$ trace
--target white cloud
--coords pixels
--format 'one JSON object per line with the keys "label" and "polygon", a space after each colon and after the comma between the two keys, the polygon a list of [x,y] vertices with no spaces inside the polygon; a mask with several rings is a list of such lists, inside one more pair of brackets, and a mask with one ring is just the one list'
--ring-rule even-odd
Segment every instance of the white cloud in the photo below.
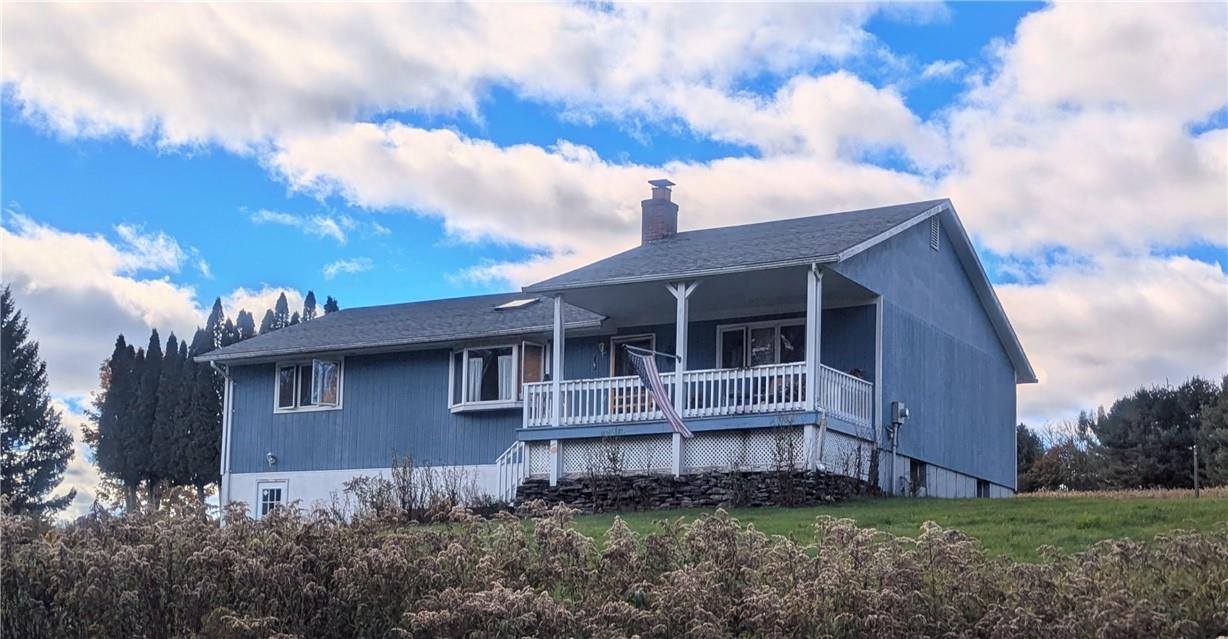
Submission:
{"label": "white cloud", "polygon": [[176,284],[164,276],[136,276],[135,272],[176,272],[184,255],[174,240],[162,234],[145,235],[128,226],[116,229],[122,240],[115,244],[102,237],[66,232],[41,224],[25,216],[9,212],[9,227],[0,229],[0,238],[4,247],[2,262],[5,282],[11,284],[17,304],[29,316],[32,333],[39,339],[54,391],[67,395],[83,396],[96,387],[98,366],[109,354],[116,335],[122,333],[135,343],[143,343],[152,327],[158,327],[164,335],[174,330],[179,336],[189,335],[204,318],[192,287]]}
{"label": "white cloud", "polygon": [[937,60],[930,63],[923,68],[921,75],[921,79],[925,80],[936,79],[944,79],[951,78],[966,68],[966,64],[959,60]]}
{"label": "white cloud", "polygon": [[286,295],[289,308],[293,311],[302,308],[303,302],[303,294],[296,290],[288,288],[272,286],[266,284],[257,289],[249,289],[242,286],[221,297],[224,310],[229,318],[234,318],[242,310],[246,310],[252,314],[258,326],[266,310],[274,308],[277,299],[282,294]]}
{"label": "white cloud", "polygon": [[325,265],[322,271],[325,278],[330,280],[340,273],[353,274],[367,271],[373,268],[373,262],[370,258],[364,257],[352,258],[336,260]]}
{"label": "white cloud", "polygon": [[74,454],[65,471],[61,485],[54,490],[53,495],[61,495],[72,489],[78,490],[76,496],[67,508],[58,515],[61,520],[71,520],[88,512],[94,503],[100,481],[100,477],[97,467],[91,462],[92,450],[84,441],[83,432],[88,423],[88,416],[76,412],[67,403],[60,401],[53,401],[53,407],[61,413],[63,425],[68,429],[74,440]]}
{"label": "white cloud", "polygon": [[[727,87],[736,79],[762,73],[787,73],[822,57],[840,58],[855,53],[871,39],[861,27],[877,10],[874,5],[716,5],[701,11],[682,5],[404,5],[290,6],[233,4],[141,6],[31,5],[6,9],[3,34],[4,78],[23,113],[69,136],[125,135],[173,146],[217,142],[233,150],[250,150],[289,132],[317,131],[379,111],[465,112],[477,116],[477,103],[490,85],[504,84],[531,98],[560,102],[577,112],[652,113],[661,108],[656,99],[662,88],[682,85]],[[940,11],[919,7],[908,10],[922,16]]]}
{"label": "white cloud", "polygon": [[1045,270],[1042,284],[998,286],[998,293],[1041,379],[1037,386],[1020,386],[1019,416],[1034,423],[1105,405],[1140,385],[1183,381],[1194,374],[1216,379],[1228,372],[1228,278],[1219,266],[1180,257],[1154,257],[1136,255],[1105,258],[1089,263],[1061,265]]}
{"label": "white cloud", "polygon": [[353,222],[347,218],[335,218],[331,216],[319,215],[304,216],[288,213],[261,209],[251,215],[250,219],[256,224],[271,223],[278,224],[295,228],[310,236],[331,238],[342,244],[347,243],[347,235],[343,227],[352,228]]}
{"label": "white cloud", "polygon": [[984,245],[1000,253],[1029,253],[1058,245],[1089,252],[1145,250],[1152,246],[1176,247],[1198,240],[1224,246],[1228,237],[1228,135],[1223,128],[1195,135],[1189,126],[1228,103],[1228,39],[1224,27],[1228,7],[1222,4],[1191,4],[1161,8],[1140,4],[1082,5],[1065,3],[1031,14],[1020,23],[1014,41],[1000,45],[998,72],[972,91],[966,103],[950,116],[950,141],[957,166],[942,186],[969,220]]}

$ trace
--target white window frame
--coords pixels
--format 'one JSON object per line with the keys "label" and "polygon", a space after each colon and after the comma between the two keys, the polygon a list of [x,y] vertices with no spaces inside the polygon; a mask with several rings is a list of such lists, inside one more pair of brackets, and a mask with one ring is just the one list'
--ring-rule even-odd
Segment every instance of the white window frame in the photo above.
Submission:
{"label": "white window frame", "polygon": [[262,511],[264,505],[263,496],[264,489],[269,488],[277,488],[281,490],[281,500],[279,503],[280,507],[284,508],[288,506],[289,502],[288,489],[288,480],[261,480],[256,483],[256,494],[254,502],[255,505],[253,511],[257,519],[262,518],[268,514]]}
{"label": "white window frame", "polygon": [[717,347],[715,355],[715,364],[718,369],[723,368],[722,355],[724,334],[729,331],[738,330],[745,330],[744,349],[744,359],[749,368],[751,343],[750,330],[769,327],[774,328],[773,345],[773,365],[780,364],[780,328],[787,326],[804,326],[806,322],[805,318],[790,318],[788,319],[759,321],[753,322],[743,322],[718,325],[716,329],[716,338]]}
{"label": "white window frame", "polygon": [[[342,410],[345,384],[345,357],[317,357],[315,358],[278,361],[274,367],[273,413],[278,414],[338,410]],[[302,365],[313,365],[316,360],[334,362],[338,365],[338,400],[336,406],[319,405],[300,406],[302,376],[300,372]],[[292,406],[286,407],[280,407],[280,395],[281,391],[280,376],[281,369],[291,366],[295,367],[294,402]]]}
{"label": "white window frame", "polygon": [[649,350],[656,350],[656,333],[639,333],[641,334],[618,335],[610,337],[610,350],[609,377],[614,377],[617,358],[617,346],[622,343],[638,341],[648,339],[650,342]]}
{"label": "white window frame", "polygon": [[[448,401],[450,412],[455,413],[461,412],[518,408],[523,407],[522,393],[521,342],[482,344],[469,345],[453,349],[449,355],[448,384]],[[468,378],[468,350],[487,350],[511,347],[512,353],[514,384],[513,399],[507,400],[466,401],[466,382]],[[456,395],[456,354],[461,354],[461,401],[453,402]],[[543,347],[543,371],[545,371],[546,349]]]}

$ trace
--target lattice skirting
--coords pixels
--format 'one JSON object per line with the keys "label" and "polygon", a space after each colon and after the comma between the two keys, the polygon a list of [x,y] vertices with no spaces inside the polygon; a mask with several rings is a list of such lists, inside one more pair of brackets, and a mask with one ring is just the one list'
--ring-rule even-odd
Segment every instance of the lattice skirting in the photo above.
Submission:
{"label": "lattice skirting", "polygon": [[[681,465],[683,474],[733,470],[756,471],[804,467],[803,427],[736,430],[697,433],[693,439],[683,440]],[[600,438],[563,440],[559,442],[563,476],[610,474],[616,470],[624,474],[671,473],[672,441],[670,434],[644,436],[615,436]],[[870,444],[829,430],[821,461],[829,471],[863,479],[868,476]],[[526,446],[530,476],[543,477],[549,474],[549,442],[533,442]]]}

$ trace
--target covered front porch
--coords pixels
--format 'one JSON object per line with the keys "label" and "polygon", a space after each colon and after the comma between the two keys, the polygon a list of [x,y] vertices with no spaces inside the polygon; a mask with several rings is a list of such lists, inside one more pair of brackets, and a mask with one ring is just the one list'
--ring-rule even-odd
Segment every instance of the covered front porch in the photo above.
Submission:
{"label": "covered front porch", "polygon": [[[655,351],[670,401],[684,420],[811,411],[855,427],[872,429],[877,422],[875,384],[881,355],[879,298],[871,291],[817,263],[786,268],[721,274],[681,281],[630,282],[553,292],[555,311],[549,368],[554,373],[547,381],[528,383],[523,386],[523,425],[524,429],[622,426],[665,419],[626,359],[626,346]],[[613,334],[568,336],[563,327],[564,301],[604,315]]]}

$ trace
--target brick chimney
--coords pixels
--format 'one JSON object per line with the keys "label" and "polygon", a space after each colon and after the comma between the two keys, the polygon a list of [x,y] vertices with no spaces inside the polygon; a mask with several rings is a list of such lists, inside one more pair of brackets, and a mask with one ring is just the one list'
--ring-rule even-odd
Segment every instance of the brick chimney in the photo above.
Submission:
{"label": "brick chimney", "polygon": [[667,179],[657,179],[648,181],[652,188],[652,197],[642,201],[642,244],[674,236],[677,232],[677,218],[679,206],[671,201],[671,188],[675,184]]}

